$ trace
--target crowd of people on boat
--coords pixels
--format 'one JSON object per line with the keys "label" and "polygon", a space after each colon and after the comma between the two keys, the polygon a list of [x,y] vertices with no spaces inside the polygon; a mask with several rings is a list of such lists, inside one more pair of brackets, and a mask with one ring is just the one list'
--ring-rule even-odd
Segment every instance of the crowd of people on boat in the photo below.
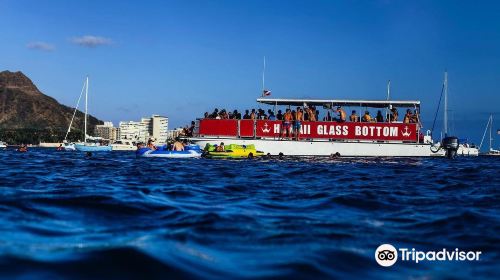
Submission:
{"label": "crowd of people on boat", "polygon": [[147,148],[153,150],[153,151],[161,149],[169,151],[184,151],[185,147],[189,145],[186,138],[181,141],[180,137],[175,137],[174,141],[170,141],[163,146],[164,147],[158,147],[156,144],[154,139],[149,139],[146,144],[142,142],[138,142],[136,146],[138,150],[143,148]]}
{"label": "crowd of people on boat", "polygon": [[[306,106],[302,107],[298,106],[295,110],[289,108],[284,111],[278,110],[276,113],[270,109],[266,111],[262,109],[256,109],[246,110],[243,114],[237,110],[230,111],[225,109],[220,110],[216,108],[212,113],[204,112],[204,118],[209,119],[239,119],[262,120],[278,120],[283,121],[285,126],[289,122],[295,126],[300,126],[300,122],[305,121],[314,121],[353,122],[387,122],[420,123],[419,114],[418,110],[407,109],[403,118],[399,121],[399,114],[397,108],[393,107],[384,115],[381,110],[378,110],[376,115],[372,116],[367,109],[361,116],[356,110],[352,110],[349,117],[343,107],[339,106],[334,110],[329,109],[324,117],[320,120],[320,111],[314,106]],[[191,127],[185,131],[186,136],[192,135],[194,128],[194,122],[192,122]]]}

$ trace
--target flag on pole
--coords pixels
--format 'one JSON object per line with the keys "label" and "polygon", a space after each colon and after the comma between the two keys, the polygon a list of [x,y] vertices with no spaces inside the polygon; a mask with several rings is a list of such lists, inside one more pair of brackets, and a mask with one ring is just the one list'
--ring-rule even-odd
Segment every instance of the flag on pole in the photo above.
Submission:
{"label": "flag on pole", "polygon": [[271,95],[271,91],[269,90],[263,90],[263,95],[262,93],[263,98],[265,96],[270,96]]}

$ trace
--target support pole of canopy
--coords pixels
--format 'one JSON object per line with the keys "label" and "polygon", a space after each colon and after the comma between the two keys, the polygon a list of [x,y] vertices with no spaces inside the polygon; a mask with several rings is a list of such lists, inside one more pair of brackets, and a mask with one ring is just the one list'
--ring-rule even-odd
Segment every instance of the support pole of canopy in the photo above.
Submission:
{"label": "support pole of canopy", "polygon": [[[387,101],[391,100],[390,99],[390,90],[391,80],[388,80],[387,87]],[[386,119],[389,114],[389,107],[386,107],[385,113],[386,117],[385,115]],[[390,116],[388,120],[390,123]],[[388,106],[390,106],[389,104]]]}

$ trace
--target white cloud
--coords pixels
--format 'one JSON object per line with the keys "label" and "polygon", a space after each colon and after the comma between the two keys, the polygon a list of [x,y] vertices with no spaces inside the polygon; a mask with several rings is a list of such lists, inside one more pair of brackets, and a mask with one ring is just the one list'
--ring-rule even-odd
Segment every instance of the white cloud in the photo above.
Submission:
{"label": "white cloud", "polygon": [[55,50],[55,48],[53,45],[43,42],[31,42],[27,44],[27,48],[34,50],[37,50],[50,52]]}
{"label": "white cloud", "polygon": [[71,42],[80,46],[92,48],[105,45],[109,45],[113,43],[111,39],[103,37],[96,36],[90,35],[86,35],[84,36],[71,38]]}

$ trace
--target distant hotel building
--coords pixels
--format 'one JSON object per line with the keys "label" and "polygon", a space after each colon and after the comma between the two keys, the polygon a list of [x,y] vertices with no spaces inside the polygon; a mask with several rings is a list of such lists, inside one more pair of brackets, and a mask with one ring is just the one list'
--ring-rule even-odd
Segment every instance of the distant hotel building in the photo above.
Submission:
{"label": "distant hotel building", "polygon": [[149,118],[142,118],[141,121],[133,121],[123,122],[123,121],[119,123],[119,139],[128,139],[128,140],[145,142],[151,138],[155,138],[157,143],[166,143],[168,136],[167,132],[168,130],[168,117],[157,115],[153,115]]}
{"label": "distant hotel building", "polygon": [[104,122],[104,124],[100,125],[96,125],[95,130],[95,134],[97,137],[101,137],[105,139],[109,139],[110,141],[114,141],[118,139],[119,139],[119,128],[114,127],[112,122]]}

